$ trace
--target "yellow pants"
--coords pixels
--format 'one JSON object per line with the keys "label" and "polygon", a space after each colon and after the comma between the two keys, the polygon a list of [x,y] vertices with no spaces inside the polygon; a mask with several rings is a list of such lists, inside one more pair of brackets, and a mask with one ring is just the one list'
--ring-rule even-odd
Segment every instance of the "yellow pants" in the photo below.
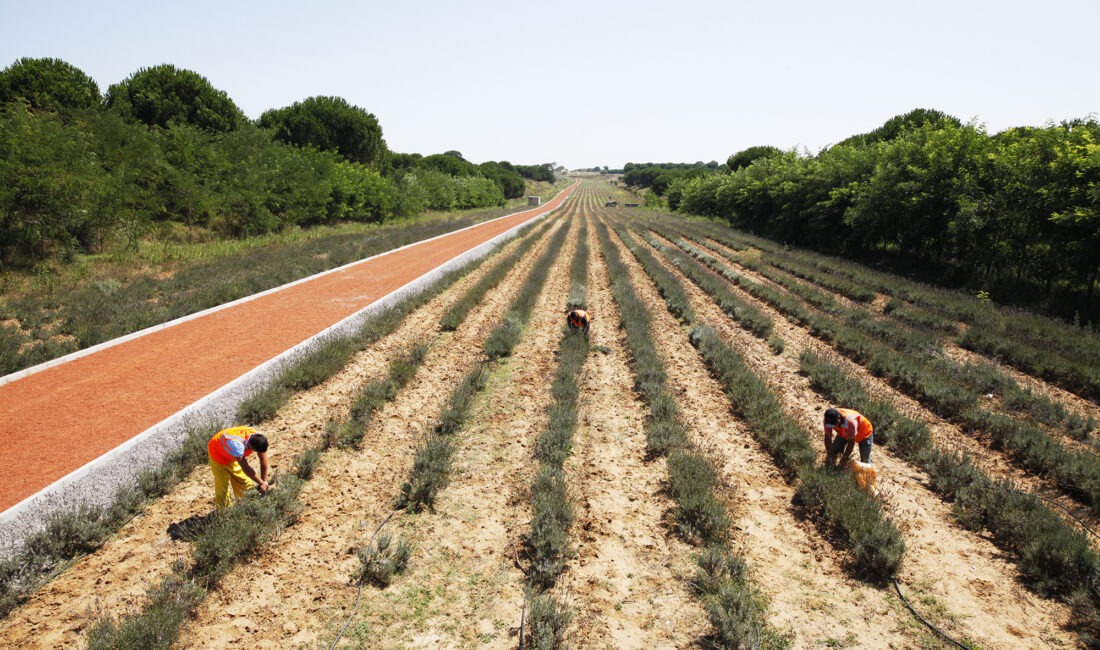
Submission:
{"label": "yellow pants", "polygon": [[215,506],[217,512],[222,512],[232,504],[229,493],[229,486],[232,485],[234,499],[239,499],[243,497],[245,490],[252,488],[255,484],[243,471],[239,463],[235,461],[230,465],[223,465],[209,458],[209,464],[214,478],[215,490]]}

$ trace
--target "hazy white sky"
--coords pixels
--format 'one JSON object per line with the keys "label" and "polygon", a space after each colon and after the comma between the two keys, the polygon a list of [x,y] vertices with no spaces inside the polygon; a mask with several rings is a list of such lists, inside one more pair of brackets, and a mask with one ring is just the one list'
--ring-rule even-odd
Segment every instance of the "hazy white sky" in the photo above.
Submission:
{"label": "hazy white sky", "polygon": [[250,118],[311,96],[334,94],[376,115],[390,150],[428,154],[456,149],[471,161],[506,160],[519,164],[554,162],[573,168],[653,161],[721,161],[746,147],[764,144],[813,152],[915,108],[932,108],[997,130],[1084,117],[1100,112],[1099,46],[1100,0],[921,0],[765,1],[669,0],[527,2],[497,0],[453,2],[419,0],[357,1],[124,1],[0,0],[0,68],[26,56],[62,58],[95,79],[102,91],[144,67],[166,63],[197,72],[228,94]]}

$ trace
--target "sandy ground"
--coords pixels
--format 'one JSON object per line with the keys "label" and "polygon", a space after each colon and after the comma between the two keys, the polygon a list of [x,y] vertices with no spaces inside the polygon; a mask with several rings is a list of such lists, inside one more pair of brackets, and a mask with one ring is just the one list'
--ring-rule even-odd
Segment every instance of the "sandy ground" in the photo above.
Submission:
{"label": "sandy ground", "polygon": [[[194,621],[186,626],[179,647],[188,648],[222,647],[245,640],[273,647],[309,645],[332,641],[354,606],[357,590],[351,578],[359,563],[354,550],[367,541],[380,522],[392,512],[394,500],[408,476],[417,447],[464,376],[482,357],[482,342],[496,324],[546,243],[545,238],[473,312],[454,334],[442,335],[433,345],[428,357],[412,382],[377,415],[360,450],[326,457],[299,499],[307,506],[298,522],[265,551],[259,559],[242,566],[230,574],[204,604]],[[379,592],[366,589],[359,610],[369,611]],[[399,521],[390,532],[399,533],[412,524]],[[414,544],[424,545],[426,536],[409,533]],[[423,553],[419,548],[412,562],[419,564]],[[371,633],[371,645],[384,641]],[[434,573],[432,583],[442,574]],[[430,587],[422,582],[417,589]]]}
{"label": "sandy ground", "polygon": [[[674,507],[667,493],[667,474],[664,459],[647,461],[644,424],[647,407],[634,392],[629,354],[603,263],[596,262],[590,270],[587,301],[594,318],[590,344],[607,352],[594,352],[587,360],[581,383],[580,427],[575,435],[575,454],[566,464],[571,490],[578,496],[579,506],[574,527],[578,554],[560,580],[555,595],[573,606],[576,614],[571,640],[580,648],[624,648],[693,647],[708,630],[705,615],[688,590],[687,582],[694,572],[691,557],[692,548],[677,538],[669,524],[668,512]],[[589,227],[589,245],[593,261],[601,259],[593,227]]]}
{"label": "sandy ground", "polygon": [[[689,591],[695,548],[674,532],[664,460],[646,460],[643,425],[647,407],[633,391],[634,372],[596,240],[595,220],[632,214],[602,208],[607,186],[587,180],[554,223],[570,230],[515,354],[495,366],[461,433],[450,485],[440,494],[434,512],[394,515],[383,530],[415,544],[410,568],[386,588],[358,588],[351,578],[360,563],[355,553],[387,516],[411,466],[415,450],[463,376],[479,362],[484,339],[499,320],[549,240],[549,232],[454,333],[439,332],[438,318],[495,260],[473,273],[411,315],[394,333],[366,349],[326,384],[296,396],[264,429],[273,436],[272,464],[278,469],[318,436],[328,420],[342,420],[359,387],[384,375],[388,362],[419,342],[431,342],[428,358],[408,386],[375,416],[360,449],[328,451],[300,496],[304,507],[298,520],[251,560],[231,571],[183,630],[178,648],[253,646],[265,648],[327,648],[347,624],[339,647],[402,648],[516,648],[525,587],[521,550],[530,520],[529,493],[535,441],[545,425],[568,287],[568,270],[581,219],[589,222],[588,303],[596,319],[581,381],[580,423],[566,471],[577,511],[572,538],[576,552],[552,592],[575,612],[568,638],[574,648],[699,648],[710,628],[701,606]],[[728,488],[723,495],[735,520],[730,549],[745,556],[752,581],[768,599],[767,621],[796,648],[945,648],[903,608],[892,589],[870,586],[848,576],[844,549],[828,539],[792,504],[794,491],[736,414],[639,266],[614,235],[639,296],[653,307],[655,342],[693,442],[717,461]],[[927,489],[923,473],[876,446],[874,453],[885,505],[904,535],[908,550],[898,578],[910,601],[946,632],[985,648],[1075,648],[1065,605],[1036,597],[1020,585],[1016,567],[988,539],[957,527],[946,504]],[[99,551],[77,562],[0,623],[0,647],[79,647],[88,623],[98,615],[126,613],[142,605],[145,591],[188,554],[188,546],[167,537],[167,525],[211,509],[209,470],[200,466],[186,481],[131,522]],[[807,347],[837,357],[830,349],[746,294],[741,296],[772,316],[786,349],[779,355],[731,321],[694,284],[684,282],[699,320],[712,325],[776,391],[785,408],[816,441],[825,401],[798,372],[798,354]],[[1016,477],[1006,461],[935,417],[850,362],[839,361],[877,394],[931,425],[938,444],[953,441],[980,457],[987,472]]]}
{"label": "sandy ground", "polygon": [[[1064,629],[1070,617],[1068,608],[1060,603],[1038,597],[1020,585],[1018,572],[1004,554],[986,538],[960,528],[950,514],[949,506],[927,489],[928,479],[921,471],[897,459],[880,446],[873,453],[884,503],[902,532],[908,549],[898,578],[910,601],[921,601],[937,614],[937,623],[955,637],[974,640],[984,648],[1051,647],[1072,647],[1075,637]],[[765,343],[738,327],[696,286],[683,277],[698,319],[716,327],[723,339],[742,352],[751,368],[768,382],[789,411],[817,441],[820,415],[829,404],[811,389],[807,379],[798,373],[798,357],[802,350],[816,344],[807,332],[791,325],[776,312],[733,286],[735,292],[773,319],[776,334],[786,342],[783,354],[774,356]],[[890,590],[881,591],[877,600],[888,602],[895,598]],[[843,555],[843,549],[834,547],[831,553]],[[737,268],[750,276],[748,269]]]}
{"label": "sandy ground", "polygon": [[[174,561],[188,557],[189,545],[172,540],[166,532],[169,525],[209,511],[212,505],[209,469],[202,465],[166,497],[152,504],[97,551],[77,562],[0,622],[0,639],[23,646],[54,647],[73,645],[90,621],[102,615],[120,615],[142,604],[146,590],[171,571]],[[281,461],[288,462],[311,444],[329,419],[343,419],[359,387],[384,375],[388,362],[418,342],[438,335],[438,320],[443,313],[492,266],[494,258],[407,318],[398,330],[356,356],[348,367],[320,386],[295,396],[276,418],[262,426],[273,444],[269,457],[276,472]]]}

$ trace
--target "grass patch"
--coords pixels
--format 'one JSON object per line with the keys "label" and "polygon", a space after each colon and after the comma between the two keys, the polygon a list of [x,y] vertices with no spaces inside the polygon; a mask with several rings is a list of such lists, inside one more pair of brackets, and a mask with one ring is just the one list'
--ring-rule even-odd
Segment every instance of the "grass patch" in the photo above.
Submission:
{"label": "grass patch", "polygon": [[385,588],[391,583],[394,576],[402,573],[406,570],[413,551],[412,546],[403,539],[395,539],[390,535],[382,533],[368,546],[358,548],[357,553],[361,565],[352,579],[358,583],[371,584],[380,588]]}

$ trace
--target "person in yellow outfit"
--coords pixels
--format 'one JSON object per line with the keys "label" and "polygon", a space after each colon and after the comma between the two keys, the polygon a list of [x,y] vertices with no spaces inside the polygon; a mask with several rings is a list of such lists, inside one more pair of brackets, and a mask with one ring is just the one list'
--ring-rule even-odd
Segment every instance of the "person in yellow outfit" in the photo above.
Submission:
{"label": "person in yellow outfit", "polygon": [[[215,489],[215,505],[217,513],[223,512],[231,503],[229,492],[230,484],[233,489],[233,499],[239,499],[243,497],[245,490],[256,487],[261,494],[266,494],[269,488],[267,481],[269,469],[266,454],[269,445],[266,437],[250,427],[238,426],[221,430],[211,438],[208,444],[209,462],[214,479]],[[246,458],[255,452],[259,461],[260,473],[258,477]]]}

